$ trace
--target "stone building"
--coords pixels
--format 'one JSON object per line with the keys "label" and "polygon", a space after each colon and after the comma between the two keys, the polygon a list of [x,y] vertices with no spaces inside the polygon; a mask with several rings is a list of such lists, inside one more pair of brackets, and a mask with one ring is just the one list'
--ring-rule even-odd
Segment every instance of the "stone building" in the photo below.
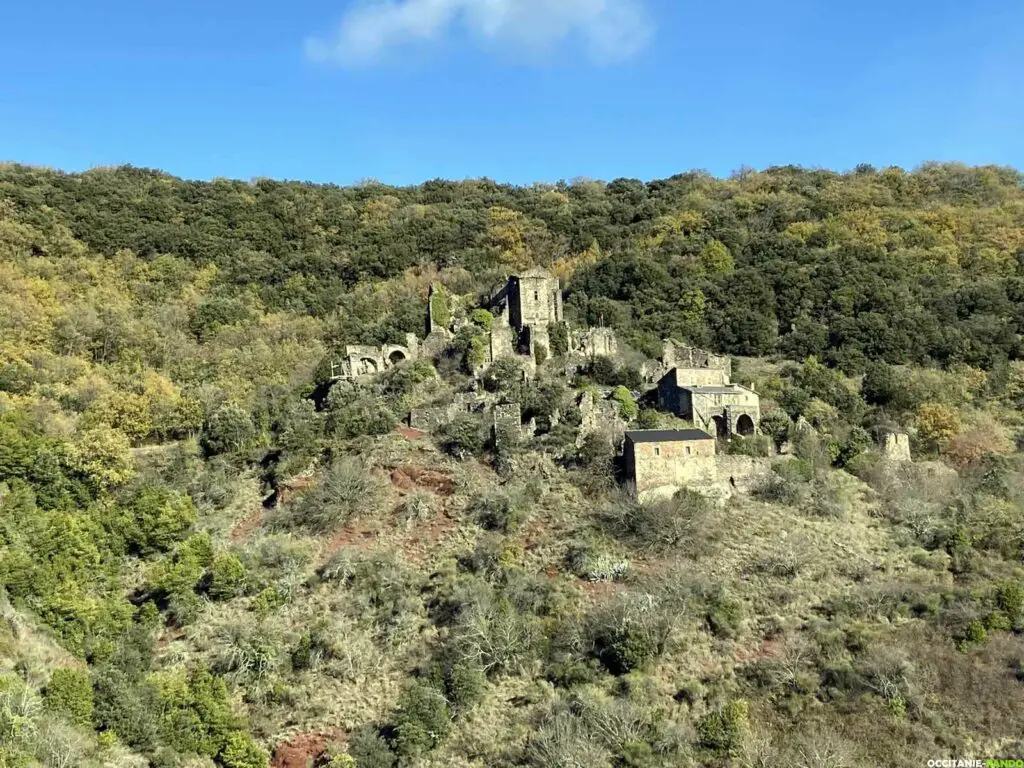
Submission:
{"label": "stone building", "polygon": [[350,381],[380,373],[408,360],[416,360],[419,354],[419,342],[415,334],[406,334],[406,345],[384,345],[379,347],[364,345],[350,345],[346,347],[345,357],[339,361],[332,362],[331,380],[346,380]]}
{"label": "stone building", "polygon": [[618,345],[617,338],[613,330],[609,328],[599,327],[597,328],[577,329],[573,330],[570,336],[570,351],[575,356],[581,357],[589,361],[601,356],[615,358],[618,353]]}
{"label": "stone building", "polygon": [[683,430],[644,430],[627,432],[625,436],[624,453],[626,476],[635,497],[642,503],[661,498],[669,498],[684,488],[721,500],[738,494],[752,492],[772,471],[771,460],[746,456],[716,455],[716,441],[708,433],[695,429]]}
{"label": "stone building", "polygon": [[643,499],[659,489],[677,489],[686,485],[691,478],[694,459],[701,458],[715,459],[716,443],[712,436],[698,429],[681,430],[639,430],[626,432],[623,451],[626,475],[629,481],[634,484],[637,497]]}
{"label": "stone building", "polygon": [[697,427],[719,437],[744,436],[754,433],[760,421],[760,403],[758,394],[750,388],[730,383],[731,363],[727,357],[722,357],[690,347],[666,342],[665,360],[676,364],[658,380],[657,390],[659,407],[693,423]]}
{"label": "stone building", "polygon": [[563,307],[559,279],[546,269],[535,267],[520,274],[511,276],[507,285],[508,303],[508,322],[515,329],[521,331],[525,328],[536,328],[563,321]]}

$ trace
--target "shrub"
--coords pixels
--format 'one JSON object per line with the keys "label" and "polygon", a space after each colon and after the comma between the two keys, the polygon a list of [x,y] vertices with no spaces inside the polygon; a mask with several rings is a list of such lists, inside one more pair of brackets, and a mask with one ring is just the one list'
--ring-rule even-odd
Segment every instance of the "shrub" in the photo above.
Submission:
{"label": "shrub", "polygon": [[375,482],[360,461],[352,458],[343,458],[334,462],[322,478],[287,509],[280,522],[321,533],[329,531],[346,522],[354,515],[373,508]]}
{"label": "shrub", "polygon": [[931,450],[942,450],[960,430],[961,422],[956,412],[947,406],[933,402],[928,402],[920,405],[917,410],[916,417],[919,435],[924,445]]}
{"label": "shrub", "polygon": [[726,638],[735,637],[738,633],[743,620],[743,607],[742,603],[723,594],[720,594],[712,599],[709,604],[706,619],[709,627],[716,636]]}
{"label": "shrub", "polygon": [[594,655],[609,672],[619,675],[643,668],[650,662],[664,653],[674,623],[670,611],[666,610],[651,594],[625,596],[592,617],[590,630]]}
{"label": "shrub", "polygon": [[484,330],[489,331],[493,325],[494,317],[492,313],[484,309],[476,309],[471,312],[470,317],[471,322]]}
{"label": "shrub", "polygon": [[1006,614],[1011,625],[1015,627],[1024,619],[1024,586],[1016,582],[1007,581],[999,585],[996,590],[996,603],[998,608]]}
{"label": "shrub", "polygon": [[552,356],[559,358],[563,357],[569,353],[569,335],[568,328],[565,323],[556,323],[549,326],[548,330]]}
{"label": "shrub", "polygon": [[[336,384],[330,391],[327,398],[327,428],[329,433],[338,439],[349,439],[366,435],[384,435],[392,431],[398,422],[397,417],[388,407],[383,399],[364,391],[356,391],[349,387]],[[396,378],[392,377],[389,381],[394,382]]]}
{"label": "shrub", "polygon": [[772,453],[772,449],[771,440],[766,435],[753,435],[749,436],[736,436],[728,443],[727,452],[730,455],[738,455],[756,457],[769,457]]}
{"label": "shrub", "polygon": [[781,450],[783,444],[789,440],[791,431],[793,426],[793,422],[786,413],[780,410],[776,410],[764,415],[761,419],[759,427],[761,433],[770,439],[776,451]]}
{"label": "shrub", "polygon": [[736,753],[748,728],[748,703],[744,700],[736,700],[702,718],[698,725],[698,730],[701,746],[723,755],[731,755]]}
{"label": "shrub", "polygon": [[223,768],[266,768],[269,759],[267,754],[247,733],[236,731],[230,734],[219,756],[219,761]]}
{"label": "shrub", "polygon": [[660,417],[657,410],[649,408],[641,408],[637,417],[637,427],[640,429],[657,429],[660,425]]}
{"label": "shrub", "polygon": [[445,693],[455,715],[460,715],[473,707],[483,696],[487,687],[487,680],[484,671],[477,665],[469,661],[458,660],[453,663],[445,669],[444,682]]}
{"label": "shrub", "polygon": [[570,546],[566,556],[566,564],[570,571],[579,577],[591,582],[608,581],[616,581],[625,578],[629,570],[629,561],[588,544]]}
{"label": "shrub", "polygon": [[548,358],[548,349],[543,343],[534,343],[534,357],[535,363],[539,366],[543,364]]}
{"label": "shrub", "polygon": [[46,709],[64,714],[69,720],[77,725],[91,727],[94,705],[92,684],[89,674],[85,669],[75,668],[64,668],[54,670],[43,692]]}
{"label": "shrub", "polygon": [[451,714],[447,700],[438,690],[422,682],[415,681],[406,686],[400,697],[397,709],[394,714],[395,748],[398,754],[405,757],[415,758],[433,749],[446,738],[451,727]]}
{"label": "shrub", "polygon": [[348,752],[355,759],[357,768],[393,768],[397,759],[390,749],[387,742],[381,736],[377,728],[365,726],[356,730],[349,740]]}
{"label": "shrub", "polygon": [[486,439],[481,421],[469,414],[463,414],[458,416],[450,422],[442,426],[437,433],[437,441],[442,450],[457,459],[463,460],[482,452]]}
{"label": "shrub", "polygon": [[612,392],[612,398],[618,405],[620,415],[628,421],[632,421],[637,418],[639,411],[638,405],[630,391],[625,387],[620,385]]}
{"label": "shrub", "polygon": [[492,494],[475,497],[469,504],[468,510],[483,528],[508,534],[520,527],[527,517],[523,502],[505,493],[497,492]]}
{"label": "shrub", "polygon": [[481,382],[487,392],[506,392],[522,381],[522,365],[516,358],[502,358],[493,362],[482,375]]}
{"label": "shrub", "polygon": [[628,540],[635,545],[655,551],[677,551],[682,547],[689,551],[695,551],[707,541],[710,535],[708,523],[712,503],[704,496],[687,490],[678,493],[671,499],[660,499],[641,504],[626,498],[620,498],[605,511],[603,517],[615,535]]}
{"label": "shrub", "polygon": [[228,600],[241,594],[244,589],[246,578],[246,571],[244,565],[236,555],[226,552],[218,552],[214,557],[210,571],[209,582],[207,592],[213,600]]}
{"label": "shrub", "polygon": [[167,551],[190,529],[197,519],[198,513],[191,499],[186,495],[161,486],[148,486],[139,490],[131,500],[127,509],[127,516],[118,532],[123,536],[130,550],[143,555]]}
{"label": "shrub", "polygon": [[256,436],[256,429],[249,411],[234,403],[227,403],[215,411],[204,424],[200,440],[202,446],[207,455],[210,456],[238,451],[245,447]]}

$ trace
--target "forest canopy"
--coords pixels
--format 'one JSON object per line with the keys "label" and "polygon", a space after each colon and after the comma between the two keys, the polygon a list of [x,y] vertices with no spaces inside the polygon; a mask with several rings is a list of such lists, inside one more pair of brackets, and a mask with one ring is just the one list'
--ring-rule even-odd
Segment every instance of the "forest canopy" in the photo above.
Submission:
{"label": "forest canopy", "polygon": [[757,355],[779,352],[799,359],[813,354],[854,374],[868,361],[964,364],[989,368],[1018,357],[1024,293],[1024,185],[1020,172],[1009,168],[930,164],[911,172],[860,166],[852,173],[785,167],[739,172],[724,181],[696,171],[649,183],[628,179],[514,187],[487,180],[434,181],[403,189],[370,182],[348,188],[266,180],[194,182],[131,166],[68,174],[14,165],[0,166],[0,242],[8,252],[51,257],[72,256],[85,250],[110,257],[131,252],[166,291],[194,269],[204,268],[210,293],[188,319],[197,337],[244,319],[254,306],[330,319],[337,325],[335,341],[398,342],[406,331],[422,333],[421,295],[392,296],[389,318],[367,317],[371,286],[412,271],[449,270],[476,277],[467,287],[484,291],[493,276],[536,263],[553,269],[564,280],[569,311],[575,321],[619,327],[641,349],[672,335],[734,354]]}

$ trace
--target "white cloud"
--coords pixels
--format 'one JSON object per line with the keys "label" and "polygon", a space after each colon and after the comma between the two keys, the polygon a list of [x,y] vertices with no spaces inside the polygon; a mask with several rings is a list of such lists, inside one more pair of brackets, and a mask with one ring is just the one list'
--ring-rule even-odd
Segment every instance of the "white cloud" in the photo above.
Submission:
{"label": "white cloud", "polygon": [[638,53],[647,43],[653,30],[642,0],[369,0],[360,2],[344,15],[335,34],[327,39],[313,38],[306,41],[306,53],[313,60],[347,66],[363,66],[378,63],[393,49],[416,43],[441,43],[451,34],[461,31],[477,42],[486,46],[499,45],[512,52],[532,57],[549,52],[573,39],[582,42],[593,63],[606,64],[624,60]]}

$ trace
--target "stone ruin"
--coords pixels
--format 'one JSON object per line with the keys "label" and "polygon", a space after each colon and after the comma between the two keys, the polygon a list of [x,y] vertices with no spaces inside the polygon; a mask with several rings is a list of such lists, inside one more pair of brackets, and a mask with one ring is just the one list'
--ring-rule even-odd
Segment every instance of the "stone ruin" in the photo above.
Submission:
{"label": "stone ruin", "polygon": [[417,359],[420,352],[420,344],[415,334],[406,334],[406,346],[396,345],[385,345],[378,347],[363,345],[348,345],[343,359],[332,362],[331,380],[353,381],[378,374],[390,369],[404,362]]}
{"label": "stone ruin", "polygon": [[905,433],[889,432],[885,436],[882,448],[883,455],[889,460],[895,462],[909,462],[912,460],[911,456],[909,436]]}
{"label": "stone ruin", "polygon": [[[511,358],[519,361],[527,378],[536,374],[536,354],[541,346],[550,352],[552,331],[561,325],[568,347],[565,374],[570,375],[600,357],[619,358],[618,337],[611,328],[571,328],[565,323],[559,279],[543,268],[534,268],[508,278],[482,306],[494,317],[489,328],[479,330],[484,337],[483,364],[477,374],[494,361]],[[697,427],[720,437],[753,433],[760,418],[758,395],[749,388],[731,383],[731,359],[666,338],[661,360],[643,364],[640,377],[648,384],[658,384],[659,406],[695,423]],[[470,302],[450,292],[443,284],[431,284],[427,301],[426,338],[421,342],[412,334],[407,335],[406,345],[347,346],[344,358],[332,364],[332,379],[353,381],[379,374],[407,360],[436,359],[445,353],[460,329],[472,322]],[[461,414],[477,414],[488,417],[496,446],[508,450],[536,433],[536,423],[522,424],[521,404],[504,402],[473,387],[475,391],[458,393],[447,402],[411,410],[409,426],[431,433]],[[589,435],[599,435],[617,450],[623,447],[628,425],[608,392],[585,391],[577,399],[581,419],[575,444],[580,448]],[[689,459],[695,463],[679,471],[697,487],[722,486],[726,481],[733,490],[762,469],[758,462],[738,457],[712,456]],[[892,450],[903,456],[903,443],[896,442]],[[744,461],[758,467],[739,466]]]}

